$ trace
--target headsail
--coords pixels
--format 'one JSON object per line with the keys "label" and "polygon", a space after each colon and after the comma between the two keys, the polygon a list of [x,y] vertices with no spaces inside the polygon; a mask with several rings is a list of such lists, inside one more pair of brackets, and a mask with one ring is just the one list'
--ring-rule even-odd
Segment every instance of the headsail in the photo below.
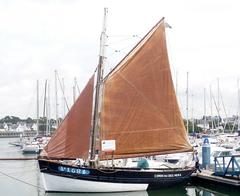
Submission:
{"label": "headsail", "polygon": [[[104,83],[103,99],[100,122],[100,140],[116,140],[116,149],[114,152],[114,158],[122,158],[162,154],[191,151],[192,149],[188,141],[187,136],[177,101],[172,80],[167,51],[164,18],[139,42],[139,43],[120,63],[113,72],[109,74]],[[108,159],[108,155],[101,152],[101,159]]]}
{"label": "headsail", "polygon": [[47,146],[46,146],[40,156],[45,156],[49,158],[74,158],[72,159],[79,158],[83,158],[88,159],[89,147],[90,133],[92,112],[94,80],[94,76],[92,76],[88,83],[82,92],[63,121],[60,125],[56,132],[52,137]]}

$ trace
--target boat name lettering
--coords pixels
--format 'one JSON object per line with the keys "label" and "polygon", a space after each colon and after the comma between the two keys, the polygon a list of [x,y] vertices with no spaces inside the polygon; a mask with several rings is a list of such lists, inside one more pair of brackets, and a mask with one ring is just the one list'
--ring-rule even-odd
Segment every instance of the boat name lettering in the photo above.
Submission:
{"label": "boat name lettering", "polygon": [[58,169],[58,171],[63,172],[75,174],[89,175],[90,171],[85,169],[73,168],[61,166],[59,166]]}
{"label": "boat name lettering", "polygon": [[181,177],[182,176],[181,173],[177,173],[175,174],[156,174],[155,173],[154,178],[163,178],[176,177]]}

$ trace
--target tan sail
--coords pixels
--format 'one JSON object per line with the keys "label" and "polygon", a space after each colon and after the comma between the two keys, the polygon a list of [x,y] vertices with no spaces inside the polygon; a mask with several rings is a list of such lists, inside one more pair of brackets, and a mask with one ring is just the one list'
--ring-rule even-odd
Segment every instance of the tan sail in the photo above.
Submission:
{"label": "tan sail", "polygon": [[[122,61],[116,68],[106,79],[104,85],[103,98],[100,122],[100,140],[116,140],[116,149],[114,152],[114,158],[122,158],[181,152],[191,151],[192,149],[188,141],[186,132],[177,101],[172,80],[167,51],[164,20],[162,19],[143,39]],[[100,157],[103,159],[112,158],[107,153],[101,152]]]}
{"label": "tan sail", "polygon": [[81,158],[88,159],[91,123],[92,110],[93,100],[93,96],[94,76],[92,76],[88,83],[82,92],[63,121],[60,125],[56,132],[52,137],[47,146],[46,146],[40,156],[45,156],[49,158],[58,158],[62,159],[67,158]]}

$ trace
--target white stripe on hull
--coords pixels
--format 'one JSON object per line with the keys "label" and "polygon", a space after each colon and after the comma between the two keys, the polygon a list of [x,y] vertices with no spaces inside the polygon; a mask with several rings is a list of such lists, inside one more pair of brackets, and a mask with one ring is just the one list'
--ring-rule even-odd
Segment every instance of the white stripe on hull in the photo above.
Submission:
{"label": "white stripe on hull", "polygon": [[118,183],[100,182],[83,180],[68,178],[60,176],[51,175],[51,174],[42,173],[43,184],[46,191],[68,192],[114,192],[135,191],[143,191],[147,189],[148,185],[149,184],[138,184]]}

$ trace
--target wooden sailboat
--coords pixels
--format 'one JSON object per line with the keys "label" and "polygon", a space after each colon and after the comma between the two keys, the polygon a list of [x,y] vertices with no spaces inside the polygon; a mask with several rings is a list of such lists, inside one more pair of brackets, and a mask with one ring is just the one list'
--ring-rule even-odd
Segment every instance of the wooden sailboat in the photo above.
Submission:
{"label": "wooden sailboat", "polygon": [[[100,55],[95,93],[94,92],[94,76],[92,76],[84,89],[50,141],[41,154],[38,161],[43,179],[43,183],[46,191],[75,192],[113,192],[146,190],[175,184],[187,180],[195,169],[190,167],[161,169],[148,167],[146,158],[144,167],[132,167],[108,165],[106,160],[120,160],[124,162],[127,158],[131,158],[192,151],[192,147],[189,143],[177,101],[172,80],[166,45],[164,19],[161,19],[115,68],[106,77],[102,79],[102,59]],[[84,163],[76,164],[71,161],[80,158]]]}

